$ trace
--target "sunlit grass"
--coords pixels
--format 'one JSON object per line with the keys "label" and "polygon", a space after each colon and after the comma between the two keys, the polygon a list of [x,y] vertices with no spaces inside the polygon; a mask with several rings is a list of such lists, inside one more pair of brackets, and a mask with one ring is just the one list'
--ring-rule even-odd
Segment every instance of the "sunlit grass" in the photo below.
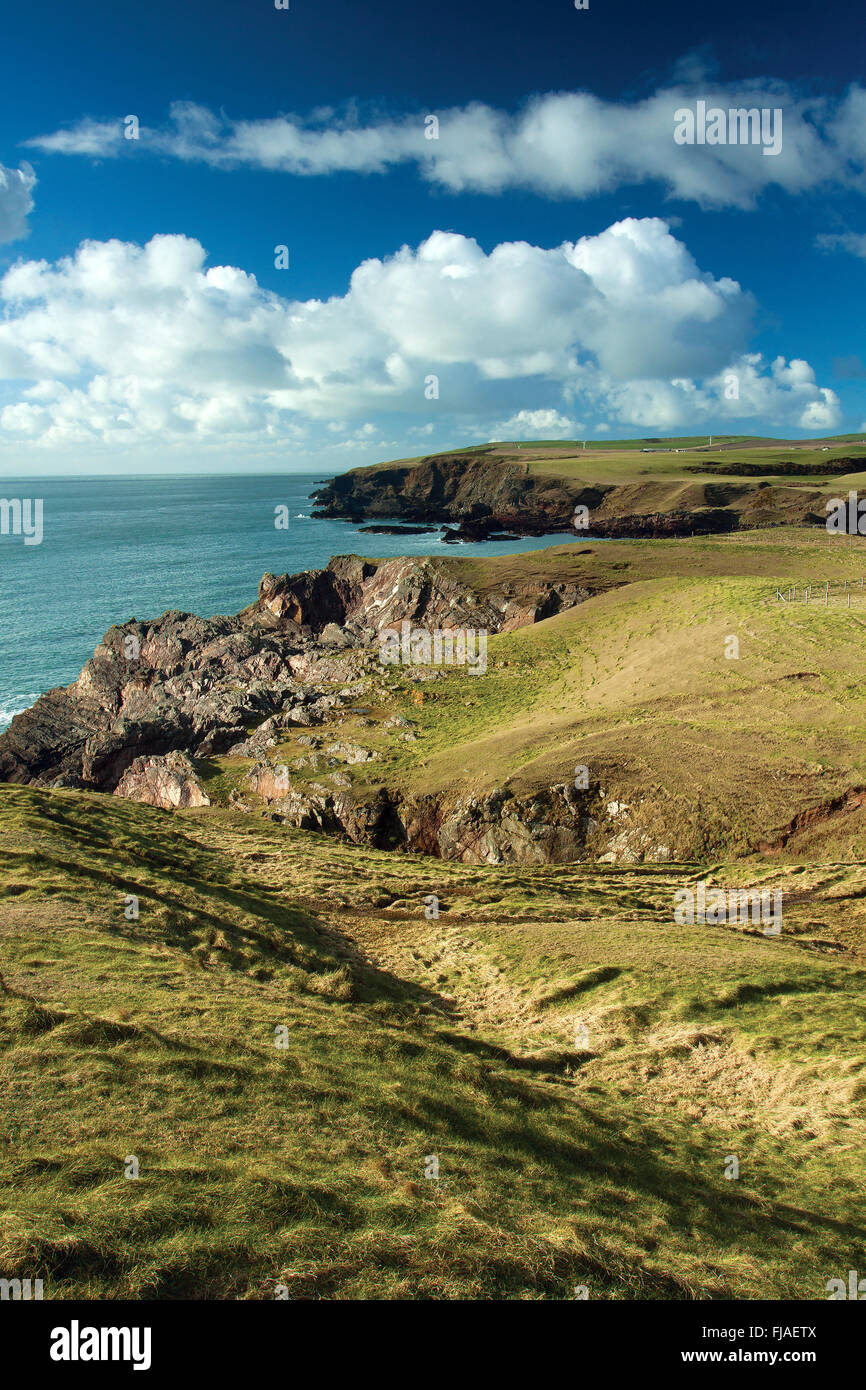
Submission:
{"label": "sunlit grass", "polygon": [[[2,1120],[0,1269],[5,1277],[43,1277],[48,1298],[271,1298],[280,1284],[295,1298],[569,1298],[581,1283],[596,1297],[823,1298],[826,1278],[855,1265],[862,1242],[862,971],[857,965],[861,881],[854,869],[784,871],[818,892],[777,942],[735,930],[673,927],[671,893],[697,866],[479,868],[371,851],[218,809],[174,815],[94,795],[0,787],[0,883]],[[845,917],[841,953],[820,954],[837,912]],[[441,916],[428,922],[422,907],[430,892],[442,899]],[[577,1017],[589,1025],[588,1051],[573,1044]],[[741,1179],[724,1179],[726,1155],[739,1154]],[[139,897],[138,919],[123,914],[129,893]],[[439,1157],[439,1180],[424,1177],[431,1154]],[[131,1156],[139,1162],[139,1178],[124,1176]]]}

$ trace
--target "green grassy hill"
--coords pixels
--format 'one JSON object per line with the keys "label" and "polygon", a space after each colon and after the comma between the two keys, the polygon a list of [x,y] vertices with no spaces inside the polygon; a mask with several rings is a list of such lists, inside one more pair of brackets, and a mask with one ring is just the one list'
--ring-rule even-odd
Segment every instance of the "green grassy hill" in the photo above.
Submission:
{"label": "green grassy hill", "polygon": [[[609,536],[677,535],[784,526],[810,526],[824,519],[827,499],[866,484],[866,438],[846,436],[817,440],[775,440],[729,436],[695,438],[602,441],[530,441],[497,443],[349,470],[313,495],[324,514],[337,517],[445,521],[529,534],[568,530],[576,503],[590,508],[590,530]],[[640,518],[655,518],[649,532]]]}
{"label": "green grassy hill", "polygon": [[[756,445],[738,447],[734,442],[723,449],[692,445],[688,442],[672,441],[671,445],[646,454],[617,446],[571,450],[522,449],[513,458],[526,461],[530,472],[540,477],[577,479],[620,486],[629,483],[685,481],[693,485],[706,481],[743,483],[743,476],[735,471],[736,465],[743,464],[759,467],[761,477],[771,482],[784,481],[789,485],[808,489],[862,486],[866,465],[866,448],[861,444],[841,442],[827,448],[807,446],[794,449],[762,441]],[[862,460],[863,469],[854,468],[844,475],[832,470],[836,459]],[[827,466],[827,474],[804,475],[788,474],[785,463],[819,469]]]}
{"label": "green grassy hill", "polygon": [[[727,476],[711,466],[705,474],[698,471],[702,465],[747,463],[765,466],[768,479],[785,475],[773,471],[788,461],[801,465],[823,465],[844,457],[862,458],[866,471],[866,437],[862,432],[813,440],[778,440],[768,437],[726,435],[602,440],[549,440],[501,441],[445,451],[440,457],[491,455],[507,463],[524,463],[534,475],[617,484],[649,478],[664,479],[714,478]],[[422,456],[373,464],[352,472],[366,475],[419,462]]]}
{"label": "green grassy hill", "polygon": [[[866,602],[864,541],[778,528],[709,539],[572,543],[529,554],[443,562],[483,595],[533,574],[546,585],[576,582],[593,597],[547,620],[490,639],[486,675],[445,668],[441,679],[414,686],[400,667],[377,672],[376,720],[348,710],[338,732],[381,753],[349,769],[354,787],[451,796],[507,785],[521,795],[570,779],[579,763],[628,811],[630,832],[670,847],[670,862],[477,866],[367,848],[228,807],[250,760],[215,758],[199,766],[215,805],[171,814],[98,794],[0,785],[0,1277],[44,1279],[46,1298],[218,1299],[323,1298],[572,1298],[583,1284],[595,1299],[825,1299],[827,1281],[862,1265],[866,1063],[863,1050],[866,917]],[[783,890],[784,932],[770,939],[756,925],[676,925],[675,891],[697,882]],[[390,711],[410,718],[415,740],[394,739],[380,729]],[[288,739],[273,758],[305,751]]]}
{"label": "green grassy hill", "polygon": [[[379,760],[349,768],[355,791],[388,786],[409,795],[452,797],[507,786],[518,796],[573,779],[575,766],[585,765],[613,799],[630,803],[633,829],[685,858],[748,856],[783,834],[795,817],[815,813],[785,841],[785,856],[866,858],[866,809],[833,806],[852,789],[866,788],[866,680],[863,661],[866,604],[866,541],[813,531],[773,530],[706,539],[572,543],[529,554],[443,562],[482,595],[533,573],[546,585],[578,582],[595,596],[545,621],[489,639],[486,674],[443,666],[441,680],[413,687],[400,667],[384,668],[378,721],[392,711],[410,718],[417,740],[403,743],[360,716],[341,716],[340,735],[376,750]],[[225,803],[250,763],[216,758],[203,771],[211,796]],[[290,761],[306,751],[290,737],[273,755]],[[726,657],[730,637],[738,642],[738,657]]]}
{"label": "green grassy hill", "polygon": [[[715,882],[746,882],[744,870],[682,866],[481,868],[368,851],[223,810],[170,814],[96,795],[0,787],[1,1056],[0,1269],[5,1277],[43,1277],[49,1298],[271,1298],[280,1284],[294,1297],[571,1298],[582,1283],[600,1298],[825,1298],[825,1281],[861,1262],[864,1235],[863,870],[850,865],[760,870],[758,879],[795,888],[799,897],[780,939],[739,928],[675,927],[672,891],[701,872]],[[440,918],[424,918],[427,895],[441,899]],[[127,895],[139,897],[139,919],[124,918]],[[735,1154],[741,1176],[724,1177]],[[424,1177],[435,1154],[440,1178]],[[140,1177],[123,1176],[134,1155]]]}

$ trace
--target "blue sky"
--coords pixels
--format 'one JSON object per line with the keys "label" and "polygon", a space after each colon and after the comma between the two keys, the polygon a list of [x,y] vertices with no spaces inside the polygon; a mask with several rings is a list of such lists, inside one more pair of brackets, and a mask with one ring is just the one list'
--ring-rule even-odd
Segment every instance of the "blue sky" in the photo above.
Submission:
{"label": "blue sky", "polygon": [[[7,472],[341,468],[495,438],[611,437],[721,431],[805,438],[866,427],[866,372],[862,325],[866,263],[866,91],[857,73],[864,21],[855,3],[730,5],[593,0],[581,11],[571,1],[418,5],[291,0],[287,11],[261,1],[126,6],[86,3],[17,8],[3,19],[4,78],[0,151],[0,471]],[[678,113],[764,111],[771,124],[745,144],[727,119],[706,144],[675,141]],[[778,153],[765,153],[773,120],[780,136]]]}

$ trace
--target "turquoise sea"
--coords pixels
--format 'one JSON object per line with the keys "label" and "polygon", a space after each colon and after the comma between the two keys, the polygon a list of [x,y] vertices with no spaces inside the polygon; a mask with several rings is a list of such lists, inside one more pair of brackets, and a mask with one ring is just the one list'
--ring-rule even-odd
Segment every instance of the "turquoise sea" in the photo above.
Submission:
{"label": "turquoise sea", "polygon": [[[0,497],[43,499],[43,539],[40,545],[25,545],[22,536],[0,535],[0,730],[47,689],[72,682],[106,630],[117,621],[152,618],[171,608],[202,615],[232,614],[255,599],[261,574],[291,572],[324,566],[333,555],[352,552],[372,556],[440,554],[462,555],[516,552],[569,541],[565,535],[501,542],[448,546],[437,534],[414,536],[369,535],[347,522],[311,519],[310,495],[320,475],[127,476],[122,478],[0,479]],[[275,529],[275,507],[288,506],[288,530]]]}

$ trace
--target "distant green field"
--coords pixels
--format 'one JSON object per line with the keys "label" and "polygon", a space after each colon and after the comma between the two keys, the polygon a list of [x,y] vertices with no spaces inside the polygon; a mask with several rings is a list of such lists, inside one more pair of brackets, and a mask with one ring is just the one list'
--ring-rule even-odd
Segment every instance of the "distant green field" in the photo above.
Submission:
{"label": "distant green field", "polygon": [[[815,466],[846,455],[863,461],[863,470],[835,476],[793,477],[784,480],[792,486],[813,487],[831,486],[840,480],[854,487],[866,484],[866,439],[861,435],[836,436],[817,442],[799,440],[782,442],[747,436],[711,436],[706,435],[649,439],[585,441],[568,440],[503,441],[445,451],[442,456],[467,455],[493,455],[511,463],[520,463],[538,476],[620,485],[650,480],[669,481],[742,481],[741,476],[714,469],[706,473],[692,471],[702,463],[750,463],[765,467],[768,481],[785,476],[772,470],[788,461]],[[368,473],[397,466],[409,466],[421,462],[422,455],[374,465],[353,471]]]}
{"label": "distant green field", "polygon": [[[866,448],[866,434],[861,433],[827,436],[813,442],[807,439],[781,441],[768,436],[709,434],[688,436],[644,437],[629,439],[550,439],[495,441],[466,446],[462,445],[440,451],[441,455],[488,453],[514,455],[543,450],[552,454],[587,452],[633,453],[645,450],[651,453],[662,453],[677,449],[708,450],[741,446],[750,456],[753,450],[778,452],[778,457],[785,457],[793,449],[799,457],[800,452],[812,448],[819,453],[822,446],[828,446],[831,451],[842,452],[851,444],[859,444]],[[387,467],[394,463],[411,463],[419,461],[421,457],[436,457],[440,455],[419,456],[379,463],[373,467]]]}
{"label": "distant green field", "polygon": [[[831,486],[843,480],[853,486],[862,485],[866,466],[866,446],[858,447],[835,445],[826,452],[819,449],[740,448],[714,454],[711,450],[644,454],[629,450],[609,450],[600,455],[588,450],[577,453],[526,459],[531,472],[544,476],[580,479],[594,482],[620,484],[651,479],[743,482],[742,477],[732,473],[726,474],[723,469],[694,473],[694,468],[704,462],[720,465],[742,462],[763,465],[767,480],[782,479],[790,486],[812,487]],[[846,455],[863,461],[863,471],[831,476],[794,476],[787,478],[773,469],[788,461],[815,466]]]}
{"label": "distant green field", "polygon": [[585,444],[587,451],[601,450],[618,452],[648,450],[662,450],[666,448],[711,447],[711,440],[717,447],[723,444],[755,442],[772,443],[769,438],[757,439],[751,436],[725,435],[703,435],[686,437],[642,438],[622,440],[566,440],[494,441],[490,447],[497,448],[531,450],[539,448],[554,449],[583,449]]}

